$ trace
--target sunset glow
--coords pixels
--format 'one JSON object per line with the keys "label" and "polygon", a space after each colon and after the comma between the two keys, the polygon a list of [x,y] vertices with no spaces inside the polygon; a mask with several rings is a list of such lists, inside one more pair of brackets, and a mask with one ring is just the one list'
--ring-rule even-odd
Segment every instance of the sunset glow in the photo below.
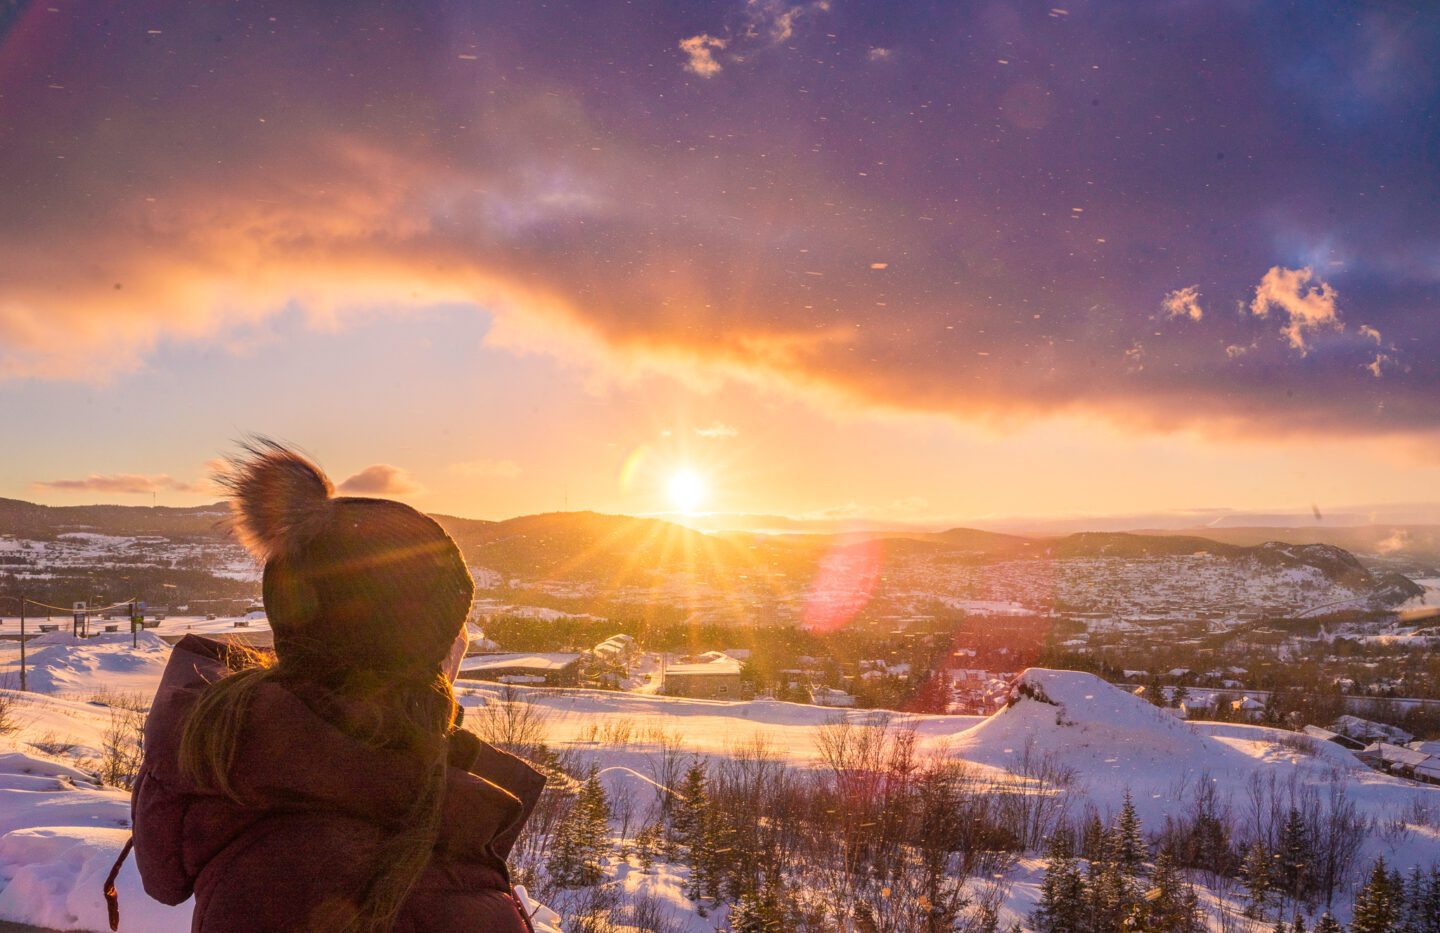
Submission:
{"label": "sunset glow", "polygon": [[[21,443],[0,469],[0,495],[60,505],[97,501],[186,505],[213,501],[206,465],[242,430],[261,430],[323,449],[337,477],[433,511],[490,518],[566,509],[645,514],[684,508],[669,488],[673,464],[726,464],[725,511],[808,521],[870,520],[931,527],[1008,519],[1127,514],[1200,525],[1231,512],[1299,516],[1433,503],[1440,480],[1438,213],[1415,209],[1438,195],[1424,115],[1440,107],[1440,33],[1385,5],[1099,4],[1058,15],[1041,6],[946,4],[906,12],[867,3],[734,3],[569,6],[560,17],[522,6],[499,12],[448,2],[348,16],[277,2],[199,16],[181,5],[121,4],[99,23],[63,7],[24,2],[0,18],[0,88],[0,417]],[[72,456],[75,436],[96,456]]]}
{"label": "sunset glow", "polygon": [[683,513],[693,513],[704,499],[706,491],[704,479],[694,471],[687,468],[678,470],[671,476],[667,485],[667,493],[673,505]]}

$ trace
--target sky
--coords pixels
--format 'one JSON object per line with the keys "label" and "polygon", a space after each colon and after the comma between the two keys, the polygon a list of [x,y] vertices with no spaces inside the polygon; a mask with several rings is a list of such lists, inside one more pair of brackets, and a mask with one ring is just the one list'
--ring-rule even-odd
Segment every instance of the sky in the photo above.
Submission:
{"label": "sky", "polygon": [[1324,511],[1360,503],[1432,503],[1440,494],[1440,13],[1400,0],[1309,4],[1237,0],[866,3],[858,0],[482,4],[456,2],[163,4],[21,0],[0,5],[0,496],[50,503],[196,504],[216,498],[205,476],[247,431],[278,437],[311,452],[346,492],[399,497],[429,511],[490,518],[570,508],[647,514],[675,510],[674,477],[693,474],[699,511],[914,523],[1218,509]]}

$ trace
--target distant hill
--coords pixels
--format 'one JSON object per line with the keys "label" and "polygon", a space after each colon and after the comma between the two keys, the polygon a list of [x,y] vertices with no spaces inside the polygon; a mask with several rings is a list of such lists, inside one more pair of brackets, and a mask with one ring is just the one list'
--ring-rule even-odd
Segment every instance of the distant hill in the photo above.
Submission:
{"label": "distant hill", "polygon": [[[1084,532],[1059,537],[1026,537],[966,528],[929,532],[909,530],[779,534],[733,531],[708,534],[660,519],[586,512],[549,513],[492,521],[437,515],[433,517],[455,538],[468,562],[514,577],[582,582],[606,586],[653,587],[672,575],[685,575],[721,587],[786,587],[812,578],[826,554],[854,547],[875,548],[891,562],[985,563],[1019,560],[1117,559],[1128,560],[1201,554],[1271,568],[1315,568],[1335,584],[1383,594],[1387,605],[1420,592],[1407,578],[1368,570],[1350,551],[1327,540],[1338,536],[1380,553],[1385,547],[1382,531],[1413,548],[1436,547],[1437,526],[1415,526],[1407,529],[1339,528],[1324,533],[1294,529],[1217,528],[1204,534]],[[178,543],[234,541],[225,525],[227,510],[223,503],[186,508],[103,505],[54,507],[0,498],[0,534],[35,540],[53,540],[66,533],[167,537]]]}
{"label": "distant hill", "polygon": [[1440,566],[1440,525],[1429,524],[1409,525],[1377,525],[1316,527],[1311,528],[1256,526],[1143,531],[1136,533],[1152,536],[1190,536],[1203,534],[1209,540],[1250,547],[1269,541],[1281,540],[1295,544],[1327,544],[1367,557],[1420,561]]}
{"label": "distant hill", "polygon": [[152,535],[176,538],[207,537],[224,537],[228,535],[222,526],[230,511],[224,503],[180,508],[113,505],[46,506],[13,499],[0,498],[0,534],[10,534],[34,540],[53,540],[59,533],[82,532],[122,536]]}

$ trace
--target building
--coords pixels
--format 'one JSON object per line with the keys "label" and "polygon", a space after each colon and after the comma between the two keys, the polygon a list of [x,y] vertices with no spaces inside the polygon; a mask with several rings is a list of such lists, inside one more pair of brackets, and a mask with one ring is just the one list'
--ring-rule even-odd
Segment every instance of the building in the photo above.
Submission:
{"label": "building", "polygon": [[538,653],[534,654],[490,654],[469,656],[462,660],[457,679],[562,686],[575,685],[578,681],[581,655],[577,653]]}
{"label": "building", "polygon": [[635,638],[627,634],[620,634],[611,637],[597,645],[591,652],[596,659],[610,664],[623,665],[630,660],[636,649]]}
{"label": "building", "polygon": [[1252,696],[1246,695],[1229,703],[1234,718],[1253,722],[1262,719],[1266,710],[1265,702]]}
{"label": "building", "polygon": [[1347,714],[1341,716],[1330,726],[1331,730],[1365,742],[1381,742],[1402,745],[1413,740],[1415,736],[1397,727],[1365,719],[1354,715]]}
{"label": "building", "polygon": [[706,699],[737,700],[742,698],[742,682],[740,676],[741,663],[716,651],[705,654],[695,663],[668,664],[663,671],[660,691],[663,695]]}
{"label": "building", "polygon": [[1408,778],[1423,780],[1434,780],[1440,777],[1440,761],[1423,752],[1387,743],[1382,741],[1369,746],[1363,751],[1355,753],[1358,758],[1373,768]]}
{"label": "building", "polygon": [[823,686],[816,686],[811,689],[810,694],[812,705],[842,708],[850,708],[856,706],[856,697],[840,689]]}
{"label": "building", "polygon": [[1307,724],[1303,729],[1304,734],[1320,740],[1330,742],[1353,752],[1358,752],[1364,750],[1364,744],[1341,734],[1319,727]]}

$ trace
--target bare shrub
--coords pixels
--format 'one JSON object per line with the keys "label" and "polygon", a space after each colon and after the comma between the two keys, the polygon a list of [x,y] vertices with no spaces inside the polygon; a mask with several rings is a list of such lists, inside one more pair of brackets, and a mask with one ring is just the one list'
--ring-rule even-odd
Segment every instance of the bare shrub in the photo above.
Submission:
{"label": "bare shrub", "polygon": [[0,737],[17,732],[20,727],[16,714],[18,700],[15,694],[6,689],[0,689]]}
{"label": "bare shrub", "polygon": [[527,693],[507,684],[499,690],[498,695],[490,695],[482,706],[467,708],[464,725],[487,743],[528,760],[537,757],[539,748],[545,744],[552,717],[549,710],[535,703]]}
{"label": "bare shrub", "polygon": [[143,737],[145,721],[145,711],[126,708],[122,706],[111,706],[109,722],[102,736],[101,755],[98,766],[98,777],[101,784],[131,790],[138,774],[143,754]]}
{"label": "bare shrub", "polygon": [[1286,731],[1282,733],[1280,737],[1276,740],[1276,744],[1282,747],[1306,756],[1313,757],[1319,754],[1319,748],[1315,739],[1308,735],[1302,733]]}
{"label": "bare shrub", "polygon": [[1422,799],[1417,795],[1410,798],[1405,811],[1405,818],[1407,822],[1427,829],[1440,830],[1440,806],[1427,799]]}
{"label": "bare shrub", "polygon": [[645,768],[655,785],[655,798],[652,812],[659,821],[666,822],[670,819],[675,797],[675,790],[681,779],[685,765],[684,743],[679,734],[669,730],[657,728],[642,734],[642,741],[654,746],[654,750],[645,758]]}
{"label": "bare shrub", "polygon": [[54,757],[72,757],[79,746],[77,742],[73,736],[60,737],[57,733],[52,730],[45,733],[37,739],[29,742],[30,746],[47,755]]}
{"label": "bare shrub", "polygon": [[621,903],[620,893],[612,883],[554,890],[546,897],[550,907],[565,917],[565,928],[568,933],[631,933],[630,927],[619,918]]}
{"label": "bare shrub", "polygon": [[1016,765],[1009,769],[1016,779],[1014,786],[1000,792],[998,801],[1003,825],[1010,827],[1020,848],[1033,850],[1041,847],[1067,815],[1070,798],[1069,791],[1076,779],[1073,770],[1060,765],[1053,755],[1035,753],[1033,740],[1027,740]]}
{"label": "bare shrub", "polygon": [[93,705],[116,709],[120,709],[143,714],[148,710],[149,702],[145,696],[139,693],[131,691],[118,691],[105,686],[88,695],[85,701]]}
{"label": "bare shrub", "polygon": [[640,895],[631,898],[626,906],[629,922],[632,928],[653,933],[684,933],[688,928],[681,918],[677,917],[672,909],[653,896]]}

